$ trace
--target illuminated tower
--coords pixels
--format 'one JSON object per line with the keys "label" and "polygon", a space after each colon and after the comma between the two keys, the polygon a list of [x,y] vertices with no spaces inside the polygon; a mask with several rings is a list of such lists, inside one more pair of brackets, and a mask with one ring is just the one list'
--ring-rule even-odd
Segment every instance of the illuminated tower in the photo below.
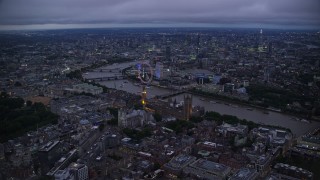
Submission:
{"label": "illuminated tower", "polygon": [[200,35],[198,32],[196,42],[196,55],[198,56],[199,55],[200,45]]}
{"label": "illuminated tower", "polygon": [[192,112],[192,95],[184,95],[184,110],[183,108],[184,118],[185,120],[189,120],[191,116]]}
{"label": "illuminated tower", "polygon": [[146,96],[147,98],[146,86],[149,85],[152,80],[153,75],[153,71],[150,65],[146,62],[143,62],[136,65],[138,70],[138,79],[140,79],[141,83],[142,84],[143,84],[142,88],[141,101],[143,108],[144,110],[146,106]]}
{"label": "illuminated tower", "polygon": [[142,97],[141,104],[142,102],[143,109],[145,109],[146,103],[146,98],[147,94],[145,85],[143,85],[141,97]]}

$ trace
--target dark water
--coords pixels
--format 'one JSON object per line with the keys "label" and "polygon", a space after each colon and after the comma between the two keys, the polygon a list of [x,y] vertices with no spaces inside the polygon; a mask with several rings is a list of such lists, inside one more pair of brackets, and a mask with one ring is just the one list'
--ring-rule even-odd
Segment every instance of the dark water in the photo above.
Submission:
{"label": "dark water", "polygon": [[[263,113],[263,111],[258,109],[252,108],[252,110],[248,110],[249,107],[242,106],[240,105],[230,104],[220,101],[221,102],[216,104],[217,100],[211,99],[204,99],[198,96],[193,95],[193,106],[204,106],[206,111],[215,111],[221,114],[225,114],[237,116],[237,117],[259,123],[280,126],[290,128],[292,132],[298,136],[303,134],[317,127],[320,127],[320,123],[318,122],[307,123],[295,120],[294,120],[292,116],[287,115],[276,112],[269,111],[269,114]],[[136,94],[140,94],[143,88],[134,84],[129,81],[125,80],[117,80],[115,81],[108,81],[100,82],[101,84],[111,88],[115,88]],[[171,93],[171,90],[164,89],[157,87],[152,86],[147,89],[147,97],[151,98],[157,95],[161,95]],[[112,76],[114,73],[106,72],[89,72],[89,73],[82,75],[86,78],[95,77],[99,77]],[[103,68],[124,68],[129,66],[135,64],[135,62],[129,62],[131,63],[114,64],[109,66]],[[177,102],[183,101],[183,96],[182,94],[172,98],[176,98]],[[195,70],[188,70],[188,72],[197,71]]]}

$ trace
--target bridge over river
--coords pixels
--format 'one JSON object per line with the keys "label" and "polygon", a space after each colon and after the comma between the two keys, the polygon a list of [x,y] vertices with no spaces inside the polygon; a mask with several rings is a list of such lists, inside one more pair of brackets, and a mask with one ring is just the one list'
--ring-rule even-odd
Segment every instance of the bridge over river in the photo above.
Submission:
{"label": "bridge over river", "polygon": [[180,91],[176,91],[171,93],[168,93],[160,95],[155,96],[160,99],[166,99],[167,98],[176,96],[187,92],[183,90]]}
{"label": "bridge over river", "polygon": [[124,69],[125,68],[97,68],[99,69],[95,69],[90,72],[103,72],[118,73],[122,73]]}
{"label": "bridge over river", "polygon": [[86,80],[101,81],[108,81],[117,80],[121,80],[126,79],[126,76],[122,74],[113,74],[108,76],[94,77],[89,77],[85,78]]}

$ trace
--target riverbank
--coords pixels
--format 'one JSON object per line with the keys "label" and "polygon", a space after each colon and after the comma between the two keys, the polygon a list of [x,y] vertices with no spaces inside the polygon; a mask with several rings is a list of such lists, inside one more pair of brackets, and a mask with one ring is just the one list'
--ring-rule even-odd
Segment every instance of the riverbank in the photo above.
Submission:
{"label": "riverbank", "polygon": [[[232,97],[222,96],[222,95],[204,92],[195,89],[191,89],[185,92],[209,99],[223,101],[222,103],[227,104],[231,103],[232,104],[240,105],[245,106],[249,110],[252,108],[259,110],[265,114],[270,114],[268,113],[273,112],[291,116],[293,116],[292,118],[293,120],[302,121],[303,119],[303,123],[307,123],[311,120],[303,115],[286,111],[283,111],[279,109],[271,107],[261,106],[252,102],[244,100],[236,99]],[[126,70],[131,68],[132,67],[122,66],[123,72],[126,76],[128,81],[129,80],[134,84],[140,83],[135,77],[131,76],[130,77],[126,71]],[[152,83],[151,83],[147,86],[151,87],[151,86],[168,91],[173,91],[171,90],[177,91],[174,89],[157,85],[152,85]],[[151,89],[152,94],[156,97],[160,98],[167,95],[168,94],[162,94],[154,93]],[[315,119],[311,119],[312,121],[319,122],[320,122],[319,120]],[[137,95],[137,92],[133,93]],[[135,87],[132,89],[136,89]],[[133,90],[128,90],[131,91]],[[179,94],[174,94],[177,95]]]}
{"label": "riverbank", "polygon": [[[267,111],[275,112],[291,116],[293,116],[299,119],[304,119],[306,118],[293,113],[282,111],[283,110],[273,108],[260,106],[252,104],[246,101],[237,100],[233,100],[233,99],[227,97],[214,94],[210,95],[206,95],[200,92],[198,92],[194,90],[190,90],[186,92],[188,93],[203,97],[209,100],[217,100],[221,101],[238,105],[241,105],[249,107],[258,109],[264,111],[264,112]],[[311,117],[313,118],[308,118],[308,121],[312,122],[310,121],[320,122],[320,117],[319,119],[315,118]]]}

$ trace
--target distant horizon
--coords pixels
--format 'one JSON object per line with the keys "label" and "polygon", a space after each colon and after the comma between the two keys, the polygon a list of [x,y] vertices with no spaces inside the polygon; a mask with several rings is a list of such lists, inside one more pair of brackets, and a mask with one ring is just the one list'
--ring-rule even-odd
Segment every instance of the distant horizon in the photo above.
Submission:
{"label": "distant horizon", "polygon": [[204,29],[255,29],[278,30],[285,30],[308,31],[320,31],[320,27],[316,27],[286,26],[259,26],[247,25],[249,26],[241,25],[209,25],[203,24],[205,25],[189,24],[178,25],[158,24],[157,25],[151,24],[119,24],[115,25],[115,24],[110,25],[102,24],[40,24],[42,25],[36,24],[38,25],[4,25],[0,26],[0,31],[27,31],[56,30],[60,30],[93,29],[145,29],[162,29],[160,28],[168,29],[177,28]]}
{"label": "distant horizon", "polygon": [[133,28],[137,27],[152,28],[166,27],[170,28],[185,27],[194,27],[251,28],[274,29],[303,30],[320,30],[320,0],[314,0],[240,0],[173,0],[89,0],[57,0],[53,1],[35,0],[0,0],[0,30],[39,30],[62,29],[95,28]]}

